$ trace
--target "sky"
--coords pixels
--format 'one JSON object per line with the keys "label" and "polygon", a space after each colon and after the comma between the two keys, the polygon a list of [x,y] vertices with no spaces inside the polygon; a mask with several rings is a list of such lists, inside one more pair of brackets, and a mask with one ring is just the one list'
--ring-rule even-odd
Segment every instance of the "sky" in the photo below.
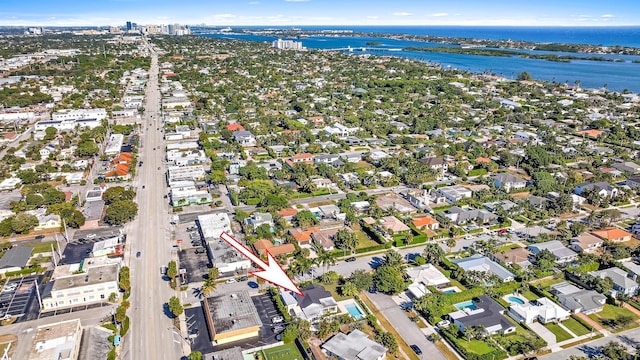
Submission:
{"label": "sky", "polygon": [[221,26],[250,25],[417,25],[551,26],[609,26],[640,25],[640,1],[634,0],[451,0],[391,0],[387,1],[377,0],[185,0],[181,1],[171,0],[0,0],[0,26],[51,26],[122,25],[128,20],[142,25],[176,23],[217,25]]}

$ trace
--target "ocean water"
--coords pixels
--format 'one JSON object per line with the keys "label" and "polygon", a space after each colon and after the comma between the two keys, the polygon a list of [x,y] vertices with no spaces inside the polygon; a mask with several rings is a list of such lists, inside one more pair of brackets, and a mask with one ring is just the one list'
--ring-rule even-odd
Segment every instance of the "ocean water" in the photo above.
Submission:
{"label": "ocean water", "polygon": [[[520,40],[524,41],[578,44],[587,44],[609,46],[616,45],[634,47],[640,47],[640,26],[598,27],[520,27],[498,26],[300,26],[296,27],[305,30],[352,30],[356,32],[364,32],[398,34],[425,35],[468,38],[498,40]],[[253,27],[247,26],[238,28],[251,29],[263,29],[266,27]],[[276,29],[285,29],[291,27],[268,27]]]}
{"label": "ocean water", "polygon": [[[611,62],[580,60],[573,60],[569,63],[555,62],[545,60],[516,57],[501,57],[410,51],[387,51],[391,49],[401,49],[412,46],[427,47],[444,46],[440,44],[372,37],[326,36],[313,36],[301,39],[294,39],[310,49],[334,49],[350,47],[356,49],[368,47],[367,42],[380,42],[379,51],[374,50],[365,52],[377,55],[388,55],[414,59],[422,61],[438,63],[445,67],[471,71],[492,73],[514,79],[519,72],[527,71],[536,79],[573,84],[578,81],[584,88],[599,88],[606,84],[608,89],[619,91],[627,90],[640,93],[640,64],[631,61],[640,60],[640,56],[608,55],[596,55],[605,57],[624,60],[624,62]],[[502,27],[312,27],[301,27],[305,29],[350,29],[355,31],[389,33],[425,34],[460,37],[506,39],[542,42],[585,43],[588,39],[594,44],[620,44],[626,46],[640,46],[640,27],[602,28],[524,28]],[[270,36],[227,34],[202,34],[211,37],[264,42],[271,42],[277,38]],[[597,31],[598,36],[589,36],[590,31]],[[550,52],[527,51],[532,53],[543,54]],[[360,50],[352,54],[363,54]],[[571,54],[579,56],[590,56],[579,54]],[[607,37],[611,42],[606,42]],[[561,55],[566,53],[554,53]]]}

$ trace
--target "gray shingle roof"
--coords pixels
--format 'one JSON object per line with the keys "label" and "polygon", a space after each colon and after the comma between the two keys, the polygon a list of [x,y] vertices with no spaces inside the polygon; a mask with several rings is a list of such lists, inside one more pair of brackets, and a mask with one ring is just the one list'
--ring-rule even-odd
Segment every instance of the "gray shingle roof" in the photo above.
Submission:
{"label": "gray shingle roof", "polygon": [[3,269],[15,267],[23,268],[27,263],[32,253],[33,249],[29,247],[17,247],[7,250],[0,260],[0,269]]}

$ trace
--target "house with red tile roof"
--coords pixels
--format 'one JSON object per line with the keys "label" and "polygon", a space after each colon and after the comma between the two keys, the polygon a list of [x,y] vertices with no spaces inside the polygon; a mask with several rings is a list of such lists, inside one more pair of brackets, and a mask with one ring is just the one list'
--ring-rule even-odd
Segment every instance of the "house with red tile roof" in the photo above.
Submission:
{"label": "house with red tile roof", "polygon": [[591,138],[596,138],[600,137],[603,133],[603,131],[595,129],[589,129],[591,130],[586,130],[577,132],[578,135],[584,135]]}
{"label": "house with red tile roof", "polygon": [[607,241],[618,242],[622,242],[626,241],[631,240],[632,234],[618,228],[613,227],[610,227],[591,232],[592,234],[602,239]]}
{"label": "house with red tile roof", "polygon": [[315,232],[319,232],[321,230],[317,227],[309,227],[311,228],[304,229],[298,228],[290,229],[289,232],[294,238],[298,243],[300,245],[308,245],[311,243],[312,239],[311,234]]}
{"label": "house with red tile roof", "polygon": [[117,158],[112,161],[111,166],[111,170],[106,173],[105,178],[113,180],[129,180],[131,177],[130,170],[130,166],[132,159],[133,155],[130,153],[120,153]]}
{"label": "house with red tile roof", "polygon": [[226,126],[227,130],[232,131],[242,131],[246,129],[240,124],[236,123],[231,123],[233,124],[229,124]]}
{"label": "house with red tile roof", "polygon": [[416,227],[417,228],[422,230],[423,226],[430,230],[434,231],[438,229],[439,227],[439,222],[430,216],[426,215],[427,216],[419,216],[412,218],[412,222]]}
{"label": "house with red tile roof", "polygon": [[258,254],[259,255],[266,255],[267,251],[274,256],[290,254],[296,251],[294,244],[288,244],[274,245],[270,240],[262,239],[255,242],[253,246]]}
{"label": "house with red tile roof", "polygon": [[296,154],[289,158],[290,159],[285,159],[285,162],[291,167],[292,167],[296,164],[313,164],[313,157],[314,156],[309,153],[304,153],[300,154]]}

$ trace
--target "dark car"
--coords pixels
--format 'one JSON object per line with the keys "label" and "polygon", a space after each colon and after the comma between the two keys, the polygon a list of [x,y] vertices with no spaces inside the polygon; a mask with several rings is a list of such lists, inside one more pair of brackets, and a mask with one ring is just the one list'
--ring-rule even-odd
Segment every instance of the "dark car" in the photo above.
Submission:
{"label": "dark car", "polygon": [[238,278],[238,281],[247,281],[248,279],[248,277],[246,276],[242,276]]}
{"label": "dark car", "polygon": [[347,262],[351,262],[356,261],[356,258],[354,257],[350,257],[345,260]]}
{"label": "dark car", "polygon": [[39,239],[37,240],[41,239],[43,239],[46,237],[43,235],[38,235],[34,237],[36,238],[34,239]]}
{"label": "dark car", "polygon": [[140,258],[141,257],[141,253],[139,250],[136,254],[136,258]]}
{"label": "dark car", "polygon": [[255,283],[257,282],[252,281],[248,282],[248,284],[249,287],[254,289],[259,288],[259,284]]}
{"label": "dark car", "polygon": [[421,355],[422,353],[421,349],[418,346],[414,344],[413,344],[411,346],[410,344],[410,348],[418,355]]}
{"label": "dark car", "polygon": [[203,248],[199,248],[195,250],[195,253],[198,254],[202,254],[206,252],[207,251]]}

